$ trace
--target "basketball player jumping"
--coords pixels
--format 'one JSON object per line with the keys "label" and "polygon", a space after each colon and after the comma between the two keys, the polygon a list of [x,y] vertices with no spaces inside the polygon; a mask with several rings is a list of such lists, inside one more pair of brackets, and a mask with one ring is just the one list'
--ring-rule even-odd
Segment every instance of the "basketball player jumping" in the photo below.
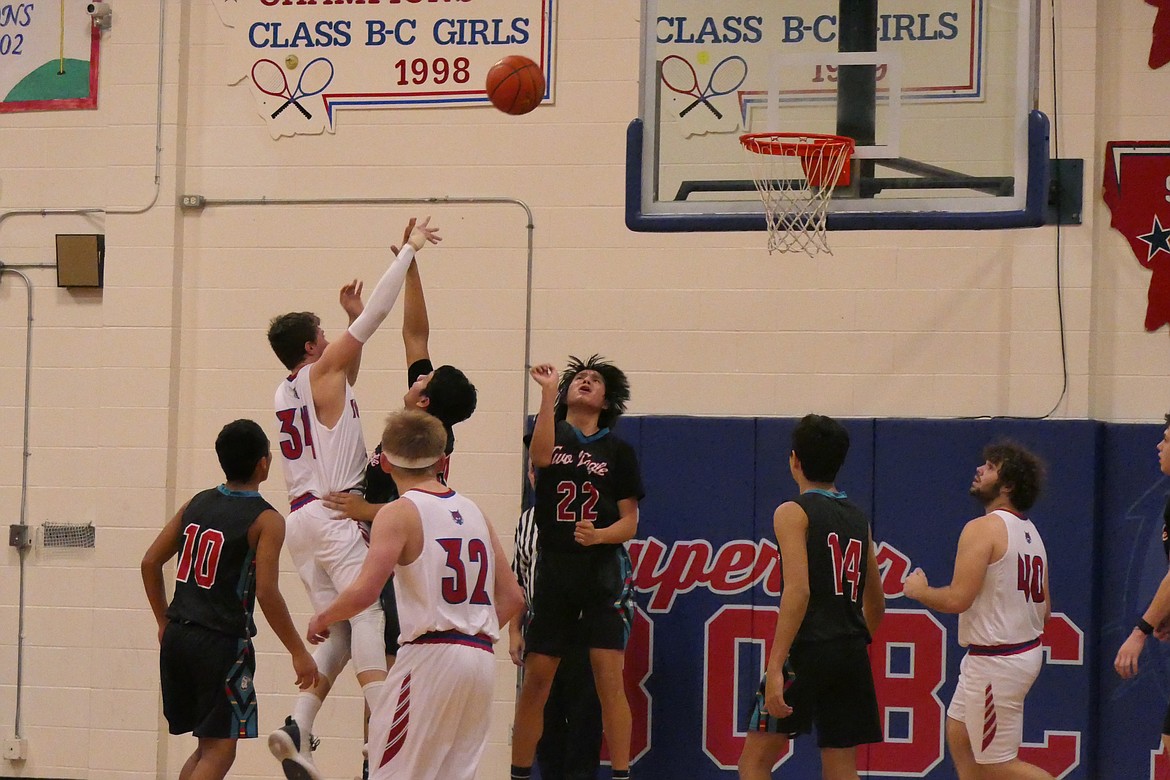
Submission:
{"label": "basketball player jumping", "polygon": [[438,419],[421,411],[403,411],[390,415],[382,439],[384,463],[403,496],[381,509],[373,525],[369,553],[357,579],[309,621],[309,641],[320,642],[343,622],[375,602],[387,578],[394,572],[402,645],[371,719],[370,760],[373,780],[473,780],[486,745],[495,680],[494,645],[504,624],[523,607],[523,596],[492,527],[475,503],[441,484],[435,476],[444,456],[447,433]]}
{"label": "basketball player jumping", "polygon": [[969,493],[983,504],[986,514],[967,523],[960,536],[951,584],[933,588],[920,568],[911,573],[904,584],[904,594],[933,610],[959,615],[959,643],[967,648],[956,689],[947,714],[946,731],[948,746],[960,780],[983,780],[987,778],[1053,779],[1047,772],[1017,758],[1022,738],[1024,700],[1043,664],[1041,635],[1051,611],[1047,557],[1043,541],[1034,524],[1023,514],[1033,506],[1041,488],[1044,468],[1036,456],[1017,444],[1005,443],[987,446],[983,453],[984,463],[977,468]]}
{"label": "basketball player jumping", "polygon": [[[356,523],[342,522],[318,500],[335,491],[361,490],[367,457],[357,404],[352,390],[360,365],[362,348],[391,311],[414,255],[428,243],[439,242],[438,230],[429,226],[429,217],[413,227],[407,242],[372,291],[368,305],[362,305],[360,281],[342,287],[339,299],[350,319],[350,326],[334,343],[327,340],[316,315],[297,311],[273,319],[267,336],[275,354],[291,372],[275,391],[275,413],[281,426],[280,447],[292,510],[287,521],[289,551],[315,609],[320,610],[356,578],[366,555],[367,545]],[[386,675],[382,612],[372,603],[333,631],[331,638],[313,654],[321,675],[316,687],[298,696],[292,717],[269,737],[269,746],[289,780],[322,780],[311,758],[311,726],[332,684],[352,656],[363,695],[372,711]]]}
{"label": "basketball player jumping", "polygon": [[530,458],[537,471],[534,515],[538,529],[536,584],[526,638],[523,685],[517,703],[513,740],[511,777],[515,780],[528,780],[543,727],[543,711],[562,654],[577,640],[587,644],[615,780],[629,778],[631,715],[623,681],[624,651],[632,624],[632,567],[623,543],[634,537],[638,521],[638,504],[644,495],[636,454],[630,446],[610,432],[629,400],[629,384],[622,370],[595,355],[583,362],[573,357],[561,376],[551,364],[533,366],[530,373],[543,392],[530,446]]}
{"label": "basketball player jumping", "polygon": [[793,737],[810,732],[815,724],[824,780],[857,780],[857,746],[882,741],[882,731],[867,647],[884,614],[884,598],[868,519],[834,484],[849,449],[849,434],[840,423],[828,417],[810,414],[800,420],[793,433],[788,467],[801,493],[795,500],[784,502],[775,510],[773,522],[783,571],[783,586],[775,632],[761,686],[755,700],[738,768],[740,780],[766,780]]}

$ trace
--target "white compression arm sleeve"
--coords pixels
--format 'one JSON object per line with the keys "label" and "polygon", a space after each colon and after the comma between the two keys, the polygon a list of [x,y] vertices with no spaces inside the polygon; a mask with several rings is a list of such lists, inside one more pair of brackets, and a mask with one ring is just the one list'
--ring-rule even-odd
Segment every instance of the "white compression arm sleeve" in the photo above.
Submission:
{"label": "white compression arm sleeve", "polygon": [[389,314],[402,288],[406,273],[415,255],[415,249],[408,243],[401,250],[375,286],[363,311],[347,329],[362,345],[371,337]]}

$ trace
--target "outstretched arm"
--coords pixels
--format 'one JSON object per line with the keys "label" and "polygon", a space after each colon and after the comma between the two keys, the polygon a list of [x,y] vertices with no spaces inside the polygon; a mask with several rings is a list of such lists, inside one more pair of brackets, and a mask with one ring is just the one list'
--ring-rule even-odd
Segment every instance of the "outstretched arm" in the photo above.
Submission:
{"label": "outstretched arm", "polygon": [[[348,325],[352,325],[364,309],[364,304],[361,298],[363,283],[356,279],[342,287],[339,293],[339,301],[348,318]],[[355,386],[360,367],[361,359],[361,349],[359,349],[347,370],[346,377],[350,386]]]}
{"label": "outstretched arm", "polygon": [[530,460],[535,468],[542,468],[550,465],[555,443],[555,423],[554,418],[559,386],[559,376],[554,366],[548,363],[531,366],[530,375],[541,387],[541,405],[538,413],[529,447]]}
{"label": "outstretched arm", "polygon": [[[404,344],[406,363],[408,367],[423,359],[430,359],[429,350],[429,321],[422,281],[417,262],[412,262],[406,272],[403,308],[403,318],[402,335]],[[409,240],[409,234],[416,222],[412,219],[408,226],[403,238],[404,246]]]}
{"label": "outstretched arm", "polygon": [[362,347],[389,314],[402,287],[406,272],[416,252],[428,243],[436,243],[441,240],[437,228],[429,228],[429,217],[416,224],[411,232],[409,243],[403,248],[375,286],[365,307],[339,339],[329,343],[313,368],[310,376],[319,419],[327,426],[332,426],[341,415],[344,402],[344,386],[354,362],[359,360]]}

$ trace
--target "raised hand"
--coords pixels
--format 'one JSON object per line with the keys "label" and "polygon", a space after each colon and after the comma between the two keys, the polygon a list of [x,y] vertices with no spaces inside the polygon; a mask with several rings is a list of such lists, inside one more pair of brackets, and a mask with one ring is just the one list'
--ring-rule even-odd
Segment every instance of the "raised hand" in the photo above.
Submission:
{"label": "raised hand", "polygon": [[[417,220],[416,218],[412,217],[409,221],[404,231],[401,246],[406,246],[410,241],[410,236],[415,227]],[[391,248],[392,254],[396,256],[401,251],[400,246],[391,244]]]}
{"label": "raised hand", "polygon": [[439,227],[430,228],[429,223],[430,217],[427,216],[420,222],[415,223],[411,229],[407,238],[407,242],[418,252],[428,243],[437,243],[442,240],[438,233]]}
{"label": "raised hand", "polygon": [[543,388],[554,388],[558,386],[559,382],[559,375],[556,368],[550,363],[543,363],[532,366],[530,370],[530,376]]}
{"label": "raised hand", "polygon": [[342,286],[339,293],[339,301],[343,309],[346,313],[351,323],[361,314],[364,309],[364,304],[361,298],[363,288],[363,284],[360,280],[354,279],[353,281]]}

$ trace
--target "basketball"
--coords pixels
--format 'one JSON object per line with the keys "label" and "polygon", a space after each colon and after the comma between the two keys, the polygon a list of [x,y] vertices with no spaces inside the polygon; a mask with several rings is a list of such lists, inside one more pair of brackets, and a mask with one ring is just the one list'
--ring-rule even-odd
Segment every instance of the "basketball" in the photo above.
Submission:
{"label": "basketball", "polygon": [[486,81],[486,91],[493,105],[502,112],[513,115],[521,115],[530,112],[542,101],[545,88],[544,76],[538,64],[529,58],[519,55],[509,55],[500,60],[489,69]]}

